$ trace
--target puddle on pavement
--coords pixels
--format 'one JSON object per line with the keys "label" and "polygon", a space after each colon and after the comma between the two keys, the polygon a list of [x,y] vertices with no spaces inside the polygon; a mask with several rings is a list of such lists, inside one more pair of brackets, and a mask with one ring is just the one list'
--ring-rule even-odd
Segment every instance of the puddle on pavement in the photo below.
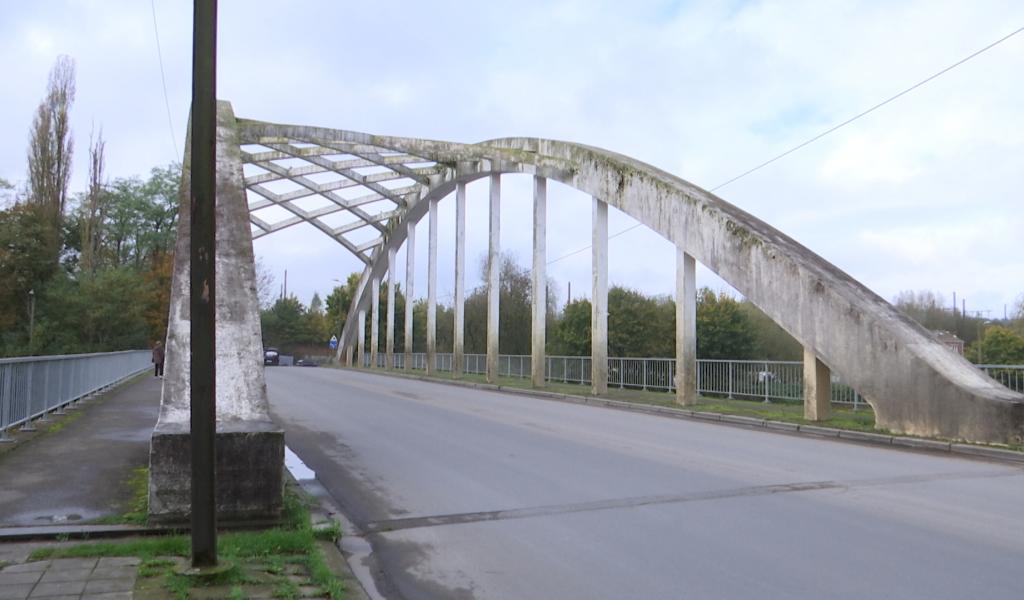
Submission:
{"label": "puddle on pavement", "polygon": [[311,469],[289,448],[285,445],[285,465],[294,478],[299,481],[308,480],[312,480],[316,478],[315,472]]}

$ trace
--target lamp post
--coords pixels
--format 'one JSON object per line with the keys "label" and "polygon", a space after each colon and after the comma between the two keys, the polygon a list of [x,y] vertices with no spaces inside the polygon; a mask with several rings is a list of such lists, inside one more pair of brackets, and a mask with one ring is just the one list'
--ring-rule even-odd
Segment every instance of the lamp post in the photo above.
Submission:
{"label": "lamp post", "polygon": [[34,322],[35,298],[34,289],[30,289],[28,293],[29,299],[29,316],[30,320],[29,325],[29,347],[30,353],[33,346],[34,338]]}

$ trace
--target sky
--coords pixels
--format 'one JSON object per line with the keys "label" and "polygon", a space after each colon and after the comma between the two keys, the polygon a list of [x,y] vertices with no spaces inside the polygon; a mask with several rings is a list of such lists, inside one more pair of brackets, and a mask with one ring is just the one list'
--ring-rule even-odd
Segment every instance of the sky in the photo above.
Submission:
{"label": "sky", "polygon": [[[712,2],[555,0],[392,2],[220,0],[217,92],[242,118],[471,143],[506,136],[532,136],[584,143],[626,154],[711,189],[913,85],[1024,25],[1024,3],[1014,0]],[[715,193],[776,227],[889,300],[902,290],[934,290],[951,304],[954,291],[973,310],[996,319],[1024,293],[1024,78],[1024,32],[872,113]],[[191,2],[176,0],[41,0],[5,4],[0,25],[0,49],[7,83],[0,97],[0,177],[23,185],[30,122],[56,57],[66,53],[77,62],[77,96],[71,115],[76,147],[71,190],[86,188],[89,133],[103,129],[109,177],[145,176],[153,166],[180,161],[191,90]],[[308,225],[300,225],[256,240],[253,247],[262,264],[302,302],[326,293],[362,264],[337,243]],[[553,182],[549,186],[548,266],[559,300],[590,295],[590,252],[555,260],[590,244],[590,198]],[[609,242],[609,280],[653,295],[674,293],[674,250],[668,242],[641,226]],[[528,267],[531,254],[531,182],[527,176],[503,178],[502,245]],[[487,182],[469,185],[467,286],[480,285],[479,265],[486,248]],[[448,301],[452,290],[454,199],[440,202],[439,296]],[[426,234],[417,235],[417,297],[426,293]],[[636,222],[612,208],[609,232],[622,231]],[[698,270],[698,284],[728,291],[727,285],[705,269]]]}

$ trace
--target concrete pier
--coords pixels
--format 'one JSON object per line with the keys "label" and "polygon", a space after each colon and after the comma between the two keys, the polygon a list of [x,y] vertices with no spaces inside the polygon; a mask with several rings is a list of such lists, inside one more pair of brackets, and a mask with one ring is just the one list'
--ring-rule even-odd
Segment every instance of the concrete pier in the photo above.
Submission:
{"label": "concrete pier", "polygon": [[696,284],[695,280],[696,262],[694,258],[685,252],[681,246],[677,246],[676,251],[676,395],[676,403],[683,405],[693,405],[697,403],[696,307]]}
{"label": "concrete pier", "polygon": [[592,218],[592,320],[591,349],[592,367],[591,371],[592,391],[593,395],[606,395],[608,383],[608,353],[607,349],[608,319],[608,204],[595,197],[593,201]]}
{"label": "concrete pier", "polygon": [[465,302],[465,231],[466,209],[466,185],[463,181],[456,186],[456,222],[454,292],[453,372],[455,378],[459,378],[463,375],[465,358],[464,354]]}
{"label": "concrete pier", "polygon": [[831,406],[831,373],[829,367],[819,360],[814,352],[805,347],[803,355],[804,403],[804,419],[811,421],[823,421],[829,418]]}
{"label": "concrete pier", "polygon": [[370,348],[369,352],[371,369],[376,369],[378,365],[377,361],[377,357],[379,350],[379,316],[380,300],[379,296],[380,286],[380,278],[374,278],[370,281],[372,286],[371,293],[371,301]]}
{"label": "concrete pier", "polygon": [[431,376],[436,370],[436,337],[437,323],[436,319],[437,305],[437,271],[438,217],[437,210],[438,198],[429,199],[428,218],[428,281],[426,327],[426,373]]}
{"label": "concrete pier", "polygon": [[412,370],[413,336],[413,303],[415,272],[415,222],[409,222],[407,228],[406,253],[406,266],[405,275],[406,279],[405,302],[404,341],[404,370]]}
{"label": "concrete pier", "polygon": [[360,310],[358,316],[358,362],[357,367],[362,368],[366,366],[365,328],[366,326],[366,310]]}
{"label": "concrete pier", "polygon": [[534,176],[533,233],[532,299],[532,347],[531,366],[532,386],[538,388],[545,386],[546,307],[547,303],[546,266],[546,178]]}
{"label": "concrete pier", "polygon": [[395,291],[396,277],[395,271],[396,263],[397,248],[393,247],[388,250],[387,298],[386,327],[385,356],[385,368],[390,369],[394,368],[395,312],[396,289]]}
{"label": "concrete pier", "polygon": [[[216,514],[221,522],[277,518],[282,506],[283,432],[270,418],[264,375],[263,350],[252,241],[236,119],[228,102],[218,102],[216,160],[216,251],[214,259],[219,293],[215,295],[216,342]],[[188,522],[191,511],[191,401],[190,227],[191,211],[190,148],[186,148],[179,200],[179,217],[173,269],[160,413],[150,441],[149,515],[154,522],[177,524]]]}
{"label": "concrete pier", "polygon": [[500,283],[500,175],[493,173],[490,177],[489,219],[489,246],[487,267],[487,333],[486,382],[491,383],[496,382],[498,377],[499,343],[499,305]]}

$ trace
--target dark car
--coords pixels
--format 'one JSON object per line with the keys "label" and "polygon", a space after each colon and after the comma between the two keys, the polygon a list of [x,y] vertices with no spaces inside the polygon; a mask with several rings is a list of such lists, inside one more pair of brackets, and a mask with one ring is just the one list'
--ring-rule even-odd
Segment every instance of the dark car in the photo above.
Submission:
{"label": "dark car", "polygon": [[275,348],[266,348],[264,354],[264,365],[275,366],[279,365],[280,358],[278,350]]}

